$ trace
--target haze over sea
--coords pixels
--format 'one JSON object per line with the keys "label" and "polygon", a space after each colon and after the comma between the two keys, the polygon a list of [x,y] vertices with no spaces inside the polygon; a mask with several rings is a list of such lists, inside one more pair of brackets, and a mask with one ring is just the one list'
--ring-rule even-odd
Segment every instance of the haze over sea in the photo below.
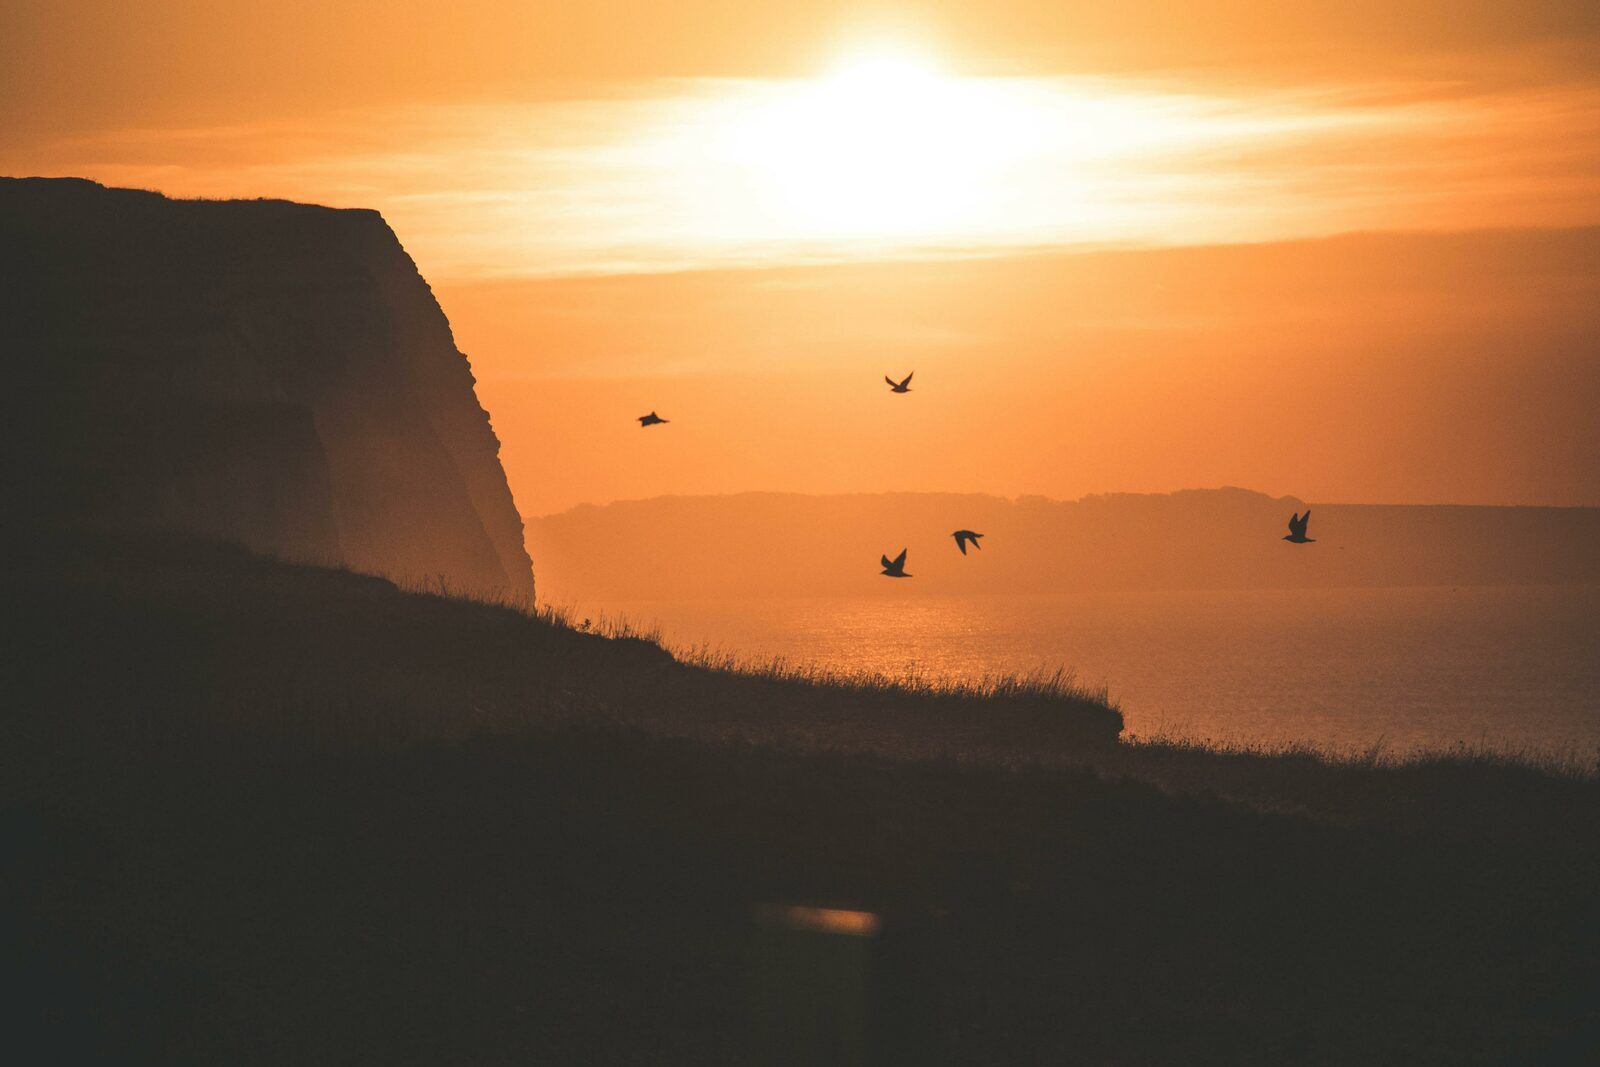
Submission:
{"label": "haze over sea", "polygon": [[1600,742],[1600,587],[1585,585],[1123,592],[1033,595],[666,600],[583,603],[577,614],[657,627],[668,646],[680,651],[703,646],[754,660],[781,659],[828,670],[956,680],[1003,672],[1074,670],[1082,683],[1108,686],[1134,735],[1270,744],[1307,743],[1333,749],[1405,753],[1465,746],[1572,754],[1592,760]]}

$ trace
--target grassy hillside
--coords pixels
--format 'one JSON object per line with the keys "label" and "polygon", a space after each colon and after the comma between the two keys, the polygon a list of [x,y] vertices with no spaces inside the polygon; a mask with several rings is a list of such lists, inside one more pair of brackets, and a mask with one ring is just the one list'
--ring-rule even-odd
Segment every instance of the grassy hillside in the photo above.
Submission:
{"label": "grassy hillside", "polygon": [[[285,566],[222,550],[147,547],[11,556],[2,591],[24,629],[6,663],[1,848],[13,1035],[34,1062],[293,1063],[1574,1062],[1596,1046],[1600,784],[1580,767],[1543,769],[1484,756],[1394,765],[1125,744],[1118,715],[1086,694],[1042,685],[983,695],[738,674],[676,663],[655,647],[334,571]],[[763,918],[790,904],[871,910],[882,924],[871,937],[813,934]]]}

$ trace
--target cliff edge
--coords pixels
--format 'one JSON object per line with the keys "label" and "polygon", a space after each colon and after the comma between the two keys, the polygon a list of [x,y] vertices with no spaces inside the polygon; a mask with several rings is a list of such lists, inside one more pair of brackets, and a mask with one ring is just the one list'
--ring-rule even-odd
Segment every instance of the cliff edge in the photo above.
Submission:
{"label": "cliff edge", "polygon": [[474,378],[430,289],[380,214],[276,201],[183,201],[78,179],[0,179],[0,364],[5,371],[0,464],[12,529],[144,529],[220,538],[287,559],[335,564],[404,581],[440,583],[466,595],[532,600],[534,582],[518,516],[498,456],[499,444],[474,392]]}

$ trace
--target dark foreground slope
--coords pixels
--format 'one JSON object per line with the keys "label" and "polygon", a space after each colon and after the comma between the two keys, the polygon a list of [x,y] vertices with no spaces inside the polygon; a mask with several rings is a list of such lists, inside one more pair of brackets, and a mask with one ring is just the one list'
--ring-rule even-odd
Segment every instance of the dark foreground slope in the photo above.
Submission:
{"label": "dark foreground slope", "polygon": [[[2,592],[27,630],[5,667],[3,879],[9,1039],[27,1062],[184,1063],[1575,1063],[1594,1048],[1600,786],[1501,763],[1452,761],[1389,769],[1139,748],[1115,743],[1115,714],[1069,696],[987,702],[736,677],[678,666],[649,644],[585,635],[498,609],[401,592],[378,580],[230,555],[129,551],[10,564]],[[871,909],[883,922],[876,936],[808,935],[755,920],[772,903]]]}
{"label": "dark foreground slope", "polygon": [[533,598],[531,568],[488,418],[476,399],[472,375],[433,294],[379,214],[274,201],[181,201],[78,179],[0,179],[0,486],[4,487],[8,529],[146,529],[222,538],[284,558],[329,562],[396,577],[444,577],[456,589],[488,597]]}

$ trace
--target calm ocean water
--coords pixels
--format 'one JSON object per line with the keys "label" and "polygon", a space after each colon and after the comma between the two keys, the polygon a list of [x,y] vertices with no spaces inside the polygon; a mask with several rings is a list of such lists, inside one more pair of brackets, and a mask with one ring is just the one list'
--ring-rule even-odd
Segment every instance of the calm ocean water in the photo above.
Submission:
{"label": "calm ocean water", "polygon": [[1123,707],[1130,732],[1240,741],[1306,741],[1342,749],[1365,748],[1380,740],[1393,752],[1467,744],[1577,751],[1591,758],[1600,743],[1600,589],[1593,587],[1459,588],[1127,593],[1014,597],[661,601],[583,605],[577,614],[619,616],[660,629],[671,647],[706,645],[764,661],[777,656],[834,669],[955,678],[1070,667],[1084,682],[1106,686]]}

